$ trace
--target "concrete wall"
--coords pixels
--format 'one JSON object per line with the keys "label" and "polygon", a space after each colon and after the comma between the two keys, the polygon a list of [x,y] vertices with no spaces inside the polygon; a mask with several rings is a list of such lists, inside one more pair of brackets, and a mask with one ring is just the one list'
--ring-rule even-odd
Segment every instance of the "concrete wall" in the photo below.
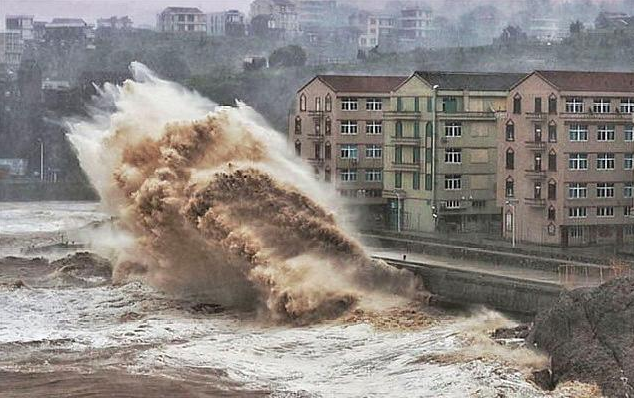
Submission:
{"label": "concrete wall", "polygon": [[90,186],[80,183],[61,182],[55,183],[43,183],[37,182],[19,183],[4,181],[0,181],[0,202],[15,201],[64,201],[85,200],[89,201],[100,200],[97,194]]}

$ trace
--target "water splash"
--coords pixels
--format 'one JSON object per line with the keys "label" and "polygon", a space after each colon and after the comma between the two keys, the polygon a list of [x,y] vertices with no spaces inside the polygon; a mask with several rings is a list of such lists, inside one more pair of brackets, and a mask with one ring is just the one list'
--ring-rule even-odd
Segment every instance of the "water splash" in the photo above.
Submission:
{"label": "water splash", "polygon": [[131,66],[134,78],[120,86],[106,86],[100,96],[101,103],[91,120],[70,122],[70,139],[77,150],[80,161],[109,211],[119,219],[119,227],[134,240],[118,253],[113,280],[123,281],[139,277],[169,292],[209,300],[227,306],[258,309],[269,318],[300,323],[335,317],[350,309],[361,305],[369,295],[374,306],[383,299],[393,305],[395,295],[410,297],[417,296],[417,282],[413,275],[370,260],[361,247],[340,228],[327,205],[336,201],[331,189],[315,181],[310,170],[290,154],[285,139],[264,124],[261,117],[241,102],[235,107],[221,107],[174,83],[160,79],[140,63]]}

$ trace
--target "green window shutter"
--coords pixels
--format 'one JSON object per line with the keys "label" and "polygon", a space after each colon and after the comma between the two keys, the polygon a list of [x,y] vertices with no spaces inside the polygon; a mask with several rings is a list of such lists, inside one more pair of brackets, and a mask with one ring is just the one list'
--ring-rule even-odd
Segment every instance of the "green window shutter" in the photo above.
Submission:
{"label": "green window shutter", "polygon": [[399,172],[395,172],[395,188],[402,188],[402,174],[399,170]]}
{"label": "green window shutter", "polygon": [[432,105],[433,99],[430,97],[428,97],[427,100],[427,112],[432,112]]}
{"label": "green window shutter", "polygon": [[397,121],[396,124],[396,136],[398,137],[402,137],[403,133],[403,126],[401,121]]}
{"label": "green window shutter", "polygon": [[395,149],[395,163],[399,164],[402,163],[402,146],[396,146]]}
{"label": "green window shutter", "polygon": [[425,157],[426,157],[425,161],[429,163],[430,161],[431,163],[432,153],[432,149],[430,148],[426,148],[425,153]]}
{"label": "green window shutter", "polygon": [[432,178],[431,174],[426,174],[425,177],[425,190],[430,191],[431,191],[432,187]]}
{"label": "green window shutter", "polygon": [[420,163],[420,147],[416,146],[414,146],[413,149],[413,162],[416,163]]}
{"label": "green window shutter", "polygon": [[426,127],[426,137],[428,138],[432,138],[433,134],[433,129],[432,122],[427,122]]}
{"label": "green window shutter", "polygon": [[416,138],[420,138],[420,124],[417,120],[415,123],[414,121],[414,137]]}
{"label": "green window shutter", "polygon": [[402,99],[401,97],[397,97],[397,111],[402,111],[403,108]]}
{"label": "green window shutter", "polygon": [[419,97],[415,97],[414,100],[414,107],[415,112],[419,112],[420,111],[419,102]]}
{"label": "green window shutter", "polygon": [[414,172],[413,175],[413,183],[412,181],[413,189],[415,190],[419,190],[420,188],[420,176],[419,172]]}

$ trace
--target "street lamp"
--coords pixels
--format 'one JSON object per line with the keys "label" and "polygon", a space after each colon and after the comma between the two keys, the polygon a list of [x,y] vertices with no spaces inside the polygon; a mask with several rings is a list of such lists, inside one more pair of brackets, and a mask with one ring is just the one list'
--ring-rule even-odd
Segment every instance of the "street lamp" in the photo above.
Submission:
{"label": "street lamp", "polygon": [[42,139],[38,139],[38,141],[40,145],[40,180],[43,181],[44,179],[44,146],[43,141]]}
{"label": "street lamp", "polygon": [[[435,85],[431,88],[433,89],[432,106],[432,138],[431,142],[432,146],[431,156],[432,156],[431,162],[432,188],[432,208],[436,208],[436,132],[437,100],[437,93],[440,85]],[[436,221],[437,217],[433,220]]]}
{"label": "street lamp", "polygon": [[514,203],[513,203],[509,200],[505,201],[506,205],[510,207],[512,211],[511,225],[512,231],[512,247],[515,248],[516,244],[516,207]]}

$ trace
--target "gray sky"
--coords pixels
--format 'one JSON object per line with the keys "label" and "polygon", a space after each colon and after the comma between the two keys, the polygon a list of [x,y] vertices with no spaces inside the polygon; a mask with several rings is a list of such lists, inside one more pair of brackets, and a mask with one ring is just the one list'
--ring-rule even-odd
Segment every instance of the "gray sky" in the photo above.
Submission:
{"label": "gray sky", "polygon": [[198,7],[204,12],[220,11],[230,8],[248,12],[250,0],[0,0],[0,30],[4,29],[5,15],[10,14],[27,14],[34,15],[36,20],[50,21],[53,17],[78,17],[83,18],[89,23],[94,23],[97,18],[108,17],[114,15],[120,16],[127,15],[131,17],[135,25],[146,24],[155,25],[157,13],[167,6],[193,6]]}

